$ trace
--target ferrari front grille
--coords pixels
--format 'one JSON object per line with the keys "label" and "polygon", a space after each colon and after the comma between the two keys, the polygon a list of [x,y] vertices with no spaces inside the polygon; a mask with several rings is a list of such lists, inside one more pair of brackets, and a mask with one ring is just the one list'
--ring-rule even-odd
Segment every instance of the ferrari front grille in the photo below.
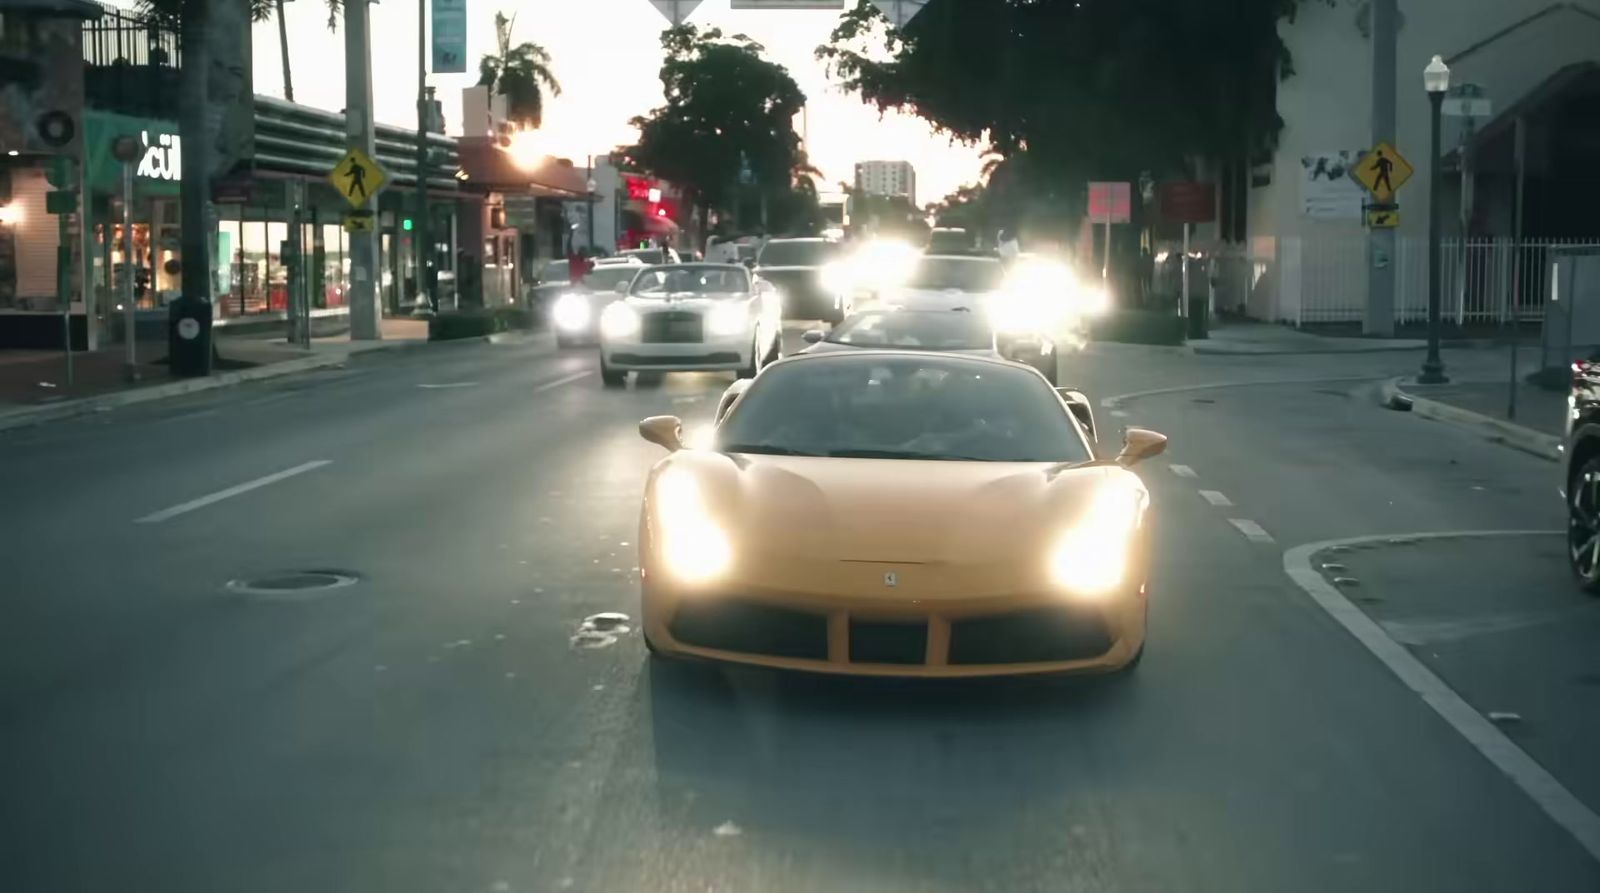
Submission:
{"label": "ferrari front grille", "polygon": [[828,659],[828,632],[826,616],[740,600],[708,599],[687,601],[680,606],[670,625],[671,635],[680,642],[693,646],[725,651],[801,659],[824,660]]}
{"label": "ferrari front grille", "polygon": [[928,626],[925,621],[907,622],[883,622],[852,619],[849,630],[849,658],[852,663],[911,665],[923,664],[927,658]]}
{"label": "ferrari front grille", "polygon": [[949,665],[977,665],[1055,662],[1091,659],[1105,654],[1113,644],[1110,632],[1100,610],[1071,606],[1053,606],[952,621],[950,625]]}

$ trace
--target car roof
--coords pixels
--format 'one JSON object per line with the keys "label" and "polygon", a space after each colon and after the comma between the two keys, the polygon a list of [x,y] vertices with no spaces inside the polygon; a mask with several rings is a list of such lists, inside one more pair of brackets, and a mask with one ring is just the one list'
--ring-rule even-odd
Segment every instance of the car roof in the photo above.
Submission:
{"label": "car roof", "polygon": [[931,358],[954,363],[975,363],[1008,368],[1018,368],[1018,364],[997,355],[989,355],[893,348],[860,348],[849,352],[795,353],[770,364],[767,369],[798,362],[823,362],[862,361],[875,357],[897,357],[927,360]]}
{"label": "car roof", "polygon": [[685,263],[667,263],[643,265],[645,271],[693,268],[709,268],[747,272],[747,268],[741,264],[734,264],[705,261],[693,261]]}

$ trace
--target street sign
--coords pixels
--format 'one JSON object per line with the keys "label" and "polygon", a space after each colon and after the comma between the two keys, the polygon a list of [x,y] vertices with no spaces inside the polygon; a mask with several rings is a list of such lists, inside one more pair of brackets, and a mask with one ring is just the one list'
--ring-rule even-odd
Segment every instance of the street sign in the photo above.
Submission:
{"label": "street sign", "polygon": [[650,0],[651,4],[674,26],[682,25],[692,13],[700,4],[701,0]]}
{"label": "street sign", "polygon": [[376,195],[386,181],[387,175],[376,162],[359,149],[351,147],[329,173],[328,180],[353,208],[359,209],[367,200]]}
{"label": "street sign", "polygon": [[1489,98],[1466,97],[1447,97],[1442,102],[1441,111],[1444,116],[1451,117],[1486,118],[1492,114],[1492,102]]}
{"label": "street sign", "polygon": [[1213,222],[1216,218],[1216,184],[1209,182],[1167,182],[1159,185],[1159,204],[1161,216],[1166,222],[1182,224],[1197,224]]}
{"label": "street sign", "polygon": [[1132,185],[1128,182],[1090,182],[1089,187],[1088,211],[1090,219],[1097,223],[1127,223],[1131,221],[1131,207]]}
{"label": "street sign", "polygon": [[369,232],[374,229],[375,213],[369,209],[364,209],[347,213],[343,219],[344,229],[348,232]]}
{"label": "street sign", "polygon": [[1395,194],[1414,174],[1414,170],[1404,157],[1389,142],[1379,144],[1361,158],[1350,174],[1377,199],[1380,204],[1388,204]]}
{"label": "street sign", "polygon": [[1400,223],[1400,217],[1398,207],[1394,206],[1369,206],[1365,213],[1367,227],[1375,229],[1390,229],[1398,227]]}

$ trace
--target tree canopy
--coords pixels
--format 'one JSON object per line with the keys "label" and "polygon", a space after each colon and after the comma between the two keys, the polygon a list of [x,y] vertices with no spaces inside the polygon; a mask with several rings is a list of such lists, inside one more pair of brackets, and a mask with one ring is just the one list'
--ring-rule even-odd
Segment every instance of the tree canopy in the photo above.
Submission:
{"label": "tree canopy", "polygon": [[[665,30],[660,38],[666,56],[659,75],[664,88],[665,104],[631,120],[639,132],[638,142],[618,150],[628,164],[679,185],[702,211],[712,208],[731,210],[752,191],[771,200],[774,211],[793,207],[803,216],[815,216],[815,188],[809,181],[810,168],[799,135],[794,132],[793,120],[805,105],[806,97],[785,67],[763,58],[764,48],[743,34],[728,36],[716,28],[701,31],[691,24]],[[747,163],[754,183],[747,190],[737,180],[742,163]]]}
{"label": "tree canopy", "polygon": [[1177,172],[1192,157],[1239,158],[1274,145],[1283,123],[1276,113],[1276,80],[1291,73],[1289,56],[1276,31],[1279,20],[1292,17],[1300,3],[1326,0],[934,0],[904,29],[895,32],[873,5],[863,0],[843,14],[829,41],[816,52],[845,87],[879,108],[916,114],[959,141],[985,146],[1008,161],[1001,170],[1033,184],[1104,179],[1134,180],[1140,171]]}
{"label": "tree canopy", "polygon": [[542,122],[544,91],[548,90],[552,96],[559,97],[562,89],[552,70],[552,58],[546,49],[536,43],[524,42],[513,46],[511,42],[515,16],[508,18],[502,12],[495,12],[496,53],[486,54],[480,59],[480,86],[488,86],[491,92],[506,96],[507,102],[507,117],[513,123],[525,128],[538,128]]}

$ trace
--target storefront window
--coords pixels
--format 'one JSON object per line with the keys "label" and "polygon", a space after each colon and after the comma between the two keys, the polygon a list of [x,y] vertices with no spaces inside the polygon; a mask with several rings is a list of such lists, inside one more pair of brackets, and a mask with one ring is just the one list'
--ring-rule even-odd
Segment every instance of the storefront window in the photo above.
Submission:
{"label": "storefront window", "polygon": [[266,226],[267,270],[267,287],[268,311],[286,311],[288,307],[288,272],[282,252],[288,236],[288,225],[282,222],[268,222]]}
{"label": "storefront window", "polygon": [[321,226],[323,259],[321,267],[323,271],[323,286],[318,307],[339,307],[345,305],[344,291],[348,268],[345,251],[344,232],[339,224],[325,224]]}
{"label": "storefront window", "polygon": [[241,223],[238,299],[234,309],[237,314],[261,313],[266,307],[268,264],[266,233],[266,223],[259,221],[246,221]]}
{"label": "storefront window", "polygon": [[[241,224],[236,220],[219,220],[217,239],[216,293],[215,302],[220,315],[228,315],[238,309],[237,272],[240,262]],[[237,206],[219,206],[224,213],[231,211],[237,214]]]}

